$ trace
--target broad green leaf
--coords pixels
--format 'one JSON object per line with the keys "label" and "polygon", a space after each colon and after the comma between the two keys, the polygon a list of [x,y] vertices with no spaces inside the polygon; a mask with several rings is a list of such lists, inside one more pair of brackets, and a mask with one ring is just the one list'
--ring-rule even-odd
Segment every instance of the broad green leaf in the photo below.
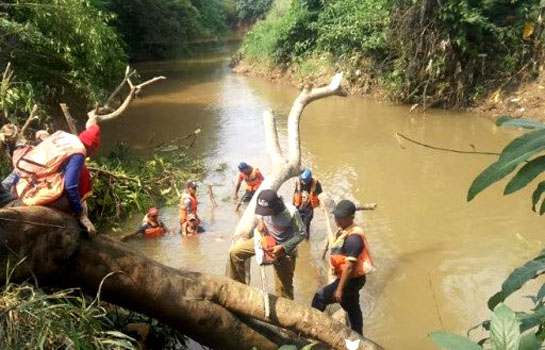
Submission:
{"label": "broad green leaf", "polygon": [[539,290],[536,296],[537,299],[540,300],[544,298],[545,296],[545,283],[544,283]]}
{"label": "broad green leaf", "polygon": [[450,350],[482,350],[482,347],[477,344],[471,340],[465,337],[449,332],[438,331],[430,333],[429,337],[439,346],[443,349]]}
{"label": "broad green leaf", "polygon": [[541,342],[539,341],[534,333],[531,332],[526,334],[521,337],[520,342],[518,349],[519,350],[539,350],[541,346]]}
{"label": "broad green leaf", "polygon": [[545,124],[537,121],[531,120],[521,119],[517,119],[510,116],[500,116],[496,121],[496,125],[499,126],[509,126],[520,127],[530,129],[538,129],[545,128]]}
{"label": "broad green leaf", "polygon": [[494,350],[517,350],[520,342],[520,329],[514,312],[506,306],[502,304],[497,306],[494,310],[494,313],[491,320],[490,334]]}
{"label": "broad green leaf", "polygon": [[540,199],[542,195],[545,191],[545,181],[541,181],[537,186],[532,195],[532,209],[535,213],[536,209],[536,206]]}
{"label": "broad green leaf", "polygon": [[513,171],[522,162],[528,159],[538,152],[545,149],[545,129],[540,129],[527,133],[517,138],[507,145],[497,161],[484,170],[473,182],[468,192],[467,200],[470,201],[480,192],[492,184],[498,181]]}
{"label": "broad green leaf", "polygon": [[542,215],[545,213],[545,201],[543,201],[540,208],[539,214]]}
{"label": "broad green leaf", "polygon": [[545,272],[545,251],[541,251],[539,256],[529,261],[522,266],[514,270],[503,283],[501,291],[497,293],[489,299],[488,304],[489,309],[493,310],[498,304],[502,302],[513,293],[521,288],[527,281],[534,279]]}
{"label": "broad green leaf", "polygon": [[541,156],[532,160],[523,166],[517,173],[509,182],[506,186],[504,191],[504,195],[510,194],[522,188],[528,184],[544,171],[545,171],[545,156]]}
{"label": "broad green leaf", "polygon": [[518,320],[520,324],[520,329],[522,333],[533,328],[545,322],[545,307],[541,305],[538,309],[531,313],[525,313],[521,312],[516,314]]}

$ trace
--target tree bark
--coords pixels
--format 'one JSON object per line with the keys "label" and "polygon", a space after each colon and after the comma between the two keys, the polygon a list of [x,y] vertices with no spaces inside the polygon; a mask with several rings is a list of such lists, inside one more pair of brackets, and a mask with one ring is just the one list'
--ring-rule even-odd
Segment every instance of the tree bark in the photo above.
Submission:
{"label": "tree bark", "polygon": [[[270,296],[271,318],[265,318],[262,294],[259,290],[223,277],[218,277],[167,267],[135,251],[125,244],[104,236],[88,238],[82,229],[72,217],[44,207],[19,207],[0,210],[0,268],[5,270],[23,260],[15,269],[10,279],[20,281],[33,277],[41,284],[56,287],[79,287],[89,293],[97,293],[102,280],[101,299],[147,315],[167,324],[208,346],[218,349],[250,349],[254,347],[265,350],[276,349],[279,345],[242,321],[239,317],[251,318],[272,324],[322,342],[334,349],[345,350],[344,339],[361,339],[359,349],[371,350],[382,349],[379,345],[353,332],[342,324],[331,319],[321,312],[286,299]],[[0,283],[5,282],[6,275],[1,274]]]}

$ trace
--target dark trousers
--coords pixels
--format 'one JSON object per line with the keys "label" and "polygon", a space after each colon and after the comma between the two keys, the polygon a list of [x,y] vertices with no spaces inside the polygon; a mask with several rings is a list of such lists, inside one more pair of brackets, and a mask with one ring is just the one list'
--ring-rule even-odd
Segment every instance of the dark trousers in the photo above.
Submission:
{"label": "dark trousers", "polygon": [[241,202],[243,202],[245,203],[250,201],[255,193],[255,191],[246,191],[242,197],[241,198]]}
{"label": "dark trousers", "polygon": [[[348,281],[343,292],[342,299],[340,305],[348,314],[352,330],[362,335],[363,327],[363,321],[362,312],[359,303],[359,291],[364,285],[366,280],[365,275],[361,277],[355,278]],[[312,307],[324,312],[327,305],[335,303],[333,296],[341,279],[336,279],[334,282],[324,287],[315,294],[312,301]]]}
{"label": "dark trousers", "polygon": [[308,205],[309,206],[298,208],[299,213],[303,222],[305,225],[307,232],[306,240],[307,239],[309,239],[310,233],[310,224],[313,218],[313,214],[314,210],[312,206]]}

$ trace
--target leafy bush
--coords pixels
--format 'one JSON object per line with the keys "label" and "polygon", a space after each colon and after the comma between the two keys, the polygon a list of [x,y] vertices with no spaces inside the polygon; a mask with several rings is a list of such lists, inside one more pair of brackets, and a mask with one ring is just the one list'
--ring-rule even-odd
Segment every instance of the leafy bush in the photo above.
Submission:
{"label": "leafy bush", "polygon": [[97,163],[90,163],[89,167],[94,176],[93,189],[93,196],[88,200],[91,218],[96,223],[98,227],[111,226],[136,212],[144,212],[149,207],[165,202],[172,204],[179,199],[178,189],[183,189],[186,180],[199,178],[204,167],[201,162],[192,159],[180,150],[178,146],[172,146],[161,156],[157,154],[148,159],[133,156],[127,146],[120,143],[109,156],[100,158]]}
{"label": "leafy bush", "polygon": [[18,107],[18,111],[28,112],[31,106],[29,102],[35,98],[39,102],[50,104],[65,99],[84,101],[98,101],[111,86],[113,82],[121,78],[126,58],[121,42],[112,28],[108,26],[111,16],[97,10],[84,0],[7,0],[0,8],[0,66],[4,68],[9,61],[17,73],[17,84],[13,86],[7,102]]}
{"label": "leafy bush", "polygon": [[239,19],[247,23],[254,23],[258,19],[262,18],[268,12],[271,7],[273,0],[234,0],[234,8]]}
{"label": "leafy bush", "polygon": [[316,24],[317,32],[317,49],[322,51],[329,52],[339,57],[346,55],[350,55],[353,51],[362,51],[370,55],[383,54],[386,45],[386,33],[389,24],[390,6],[389,2],[384,0],[338,0],[329,2],[320,13]]}

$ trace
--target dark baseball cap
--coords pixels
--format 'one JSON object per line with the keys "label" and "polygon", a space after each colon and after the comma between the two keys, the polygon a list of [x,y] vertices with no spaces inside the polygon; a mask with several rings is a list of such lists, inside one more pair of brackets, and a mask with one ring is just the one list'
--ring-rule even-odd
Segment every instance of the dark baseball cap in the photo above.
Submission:
{"label": "dark baseball cap", "polygon": [[277,194],[274,190],[266,189],[260,192],[257,198],[255,213],[262,216],[269,216],[277,214],[279,211],[280,203],[281,201]]}
{"label": "dark baseball cap", "polygon": [[194,181],[187,181],[186,183],[186,187],[191,188],[197,188],[198,186],[196,182]]}
{"label": "dark baseball cap", "polygon": [[348,200],[340,200],[342,201],[338,202],[333,211],[333,215],[338,218],[342,218],[349,217],[354,215],[356,210],[355,204],[352,201]]}

